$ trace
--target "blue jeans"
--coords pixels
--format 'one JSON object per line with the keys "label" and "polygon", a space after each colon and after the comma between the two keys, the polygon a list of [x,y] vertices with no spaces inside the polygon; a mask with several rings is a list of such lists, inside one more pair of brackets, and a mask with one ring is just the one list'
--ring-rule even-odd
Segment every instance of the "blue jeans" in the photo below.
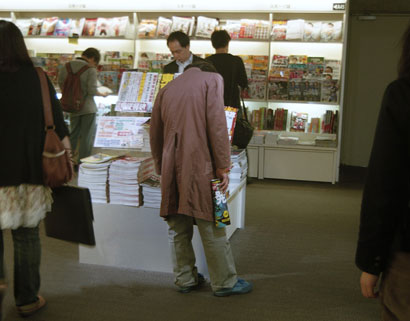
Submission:
{"label": "blue jeans", "polygon": [[[40,286],[40,271],[41,247],[38,227],[32,228],[25,228],[21,227],[11,231],[14,245],[14,291],[15,301],[17,306],[26,305],[38,301],[38,293]],[[3,233],[0,229],[0,279],[5,279],[4,266],[4,254]]]}

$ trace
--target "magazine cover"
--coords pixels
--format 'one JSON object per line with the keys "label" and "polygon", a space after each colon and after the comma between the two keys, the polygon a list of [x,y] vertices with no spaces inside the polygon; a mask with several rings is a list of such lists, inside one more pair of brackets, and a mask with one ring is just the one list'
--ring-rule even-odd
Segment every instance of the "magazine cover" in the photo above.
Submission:
{"label": "magazine cover", "polygon": [[336,60],[328,59],[330,60],[325,59],[324,65],[323,78],[327,80],[336,79],[334,80],[340,79],[340,68],[341,62],[340,60]]}
{"label": "magazine cover", "polygon": [[129,24],[129,17],[127,16],[124,16],[120,17],[114,17],[112,18],[108,27],[108,36],[111,37],[122,37],[126,36],[127,31]]}
{"label": "magazine cover", "polygon": [[171,19],[165,18],[160,16],[158,19],[157,26],[157,37],[162,38],[166,38],[170,34],[172,25],[172,21]]}
{"label": "magazine cover", "polygon": [[285,80],[286,80],[290,78],[290,69],[285,67],[275,67],[275,66],[271,68],[270,77],[271,79],[280,80],[278,79]]}
{"label": "magazine cover", "polygon": [[229,215],[227,202],[226,198],[225,193],[224,194],[218,185],[222,182],[218,179],[212,179],[211,182],[211,186],[213,198],[214,213],[215,219],[215,223],[217,228],[223,228],[230,224],[230,219]]}
{"label": "magazine cover", "polygon": [[78,37],[82,35],[85,22],[85,18],[82,18],[78,19],[71,19],[69,34],[69,37]]}
{"label": "magazine cover", "polygon": [[20,30],[23,36],[27,36],[29,35],[29,31],[31,26],[31,19],[17,19],[16,24],[17,26]]}
{"label": "magazine cover", "polygon": [[289,79],[299,79],[299,80],[303,79],[306,73],[307,69],[306,70],[306,65],[292,65],[292,68],[289,68]]}
{"label": "magazine cover", "polygon": [[248,84],[248,90],[244,92],[245,97],[244,98],[256,99],[260,99],[264,100],[266,97],[266,84],[265,80],[263,80],[249,79]]}
{"label": "magazine cover", "polygon": [[55,36],[64,37],[68,37],[70,29],[71,19],[59,19],[56,24],[55,28],[54,33]]}
{"label": "magazine cover", "polygon": [[287,67],[288,65],[288,56],[278,55],[274,55],[272,59],[272,65],[276,66],[280,66]]}
{"label": "magazine cover", "polygon": [[308,57],[307,64],[307,73],[305,78],[310,79],[322,79],[323,77],[324,65],[325,61],[324,57]]}
{"label": "magazine cover", "polygon": [[322,25],[320,35],[321,41],[327,42],[334,41],[339,41],[341,40],[342,30],[342,21],[333,21],[331,22],[323,22]]}
{"label": "magazine cover", "polygon": [[287,23],[286,40],[301,40],[303,39],[305,24],[303,19],[298,19],[294,20],[288,20]]}
{"label": "magazine cover", "polygon": [[305,132],[308,119],[308,114],[306,113],[295,112],[291,112],[290,127],[290,131],[293,132]]}
{"label": "magazine cover", "polygon": [[270,24],[269,21],[262,20],[258,20],[255,26],[254,39],[269,39],[270,28]]}
{"label": "magazine cover", "polygon": [[190,36],[192,35],[193,27],[195,21],[195,17],[183,17],[173,16],[172,19],[172,23],[171,32],[177,31],[181,31]]}
{"label": "magazine cover", "polygon": [[107,37],[109,36],[108,31],[109,33],[109,27],[111,23],[111,19],[109,18],[100,17],[97,19],[96,26],[95,37]]}
{"label": "magazine cover", "polygon": [[302,88],[301,81],[300,79],[290,79],[288,83],[288,100],[300,101],[303,100]]}
{"label": "magazine cover", "polygon": [[307,80],[305,81],[304,82],[304,86],[302,86],[302,90],[303,100],[308,101],[320,101],[321,99],[321,81],[319,80]]}
{"label": "magazine cover", "polygon": [[155,38],[156,33],[157,29],[157,22],[159,21],[152,19],[142,19],[138,27],[138,31],[137,32],[138,38]]}
{"label": "magazine cover", "polygon": [[42,24],[40,36],[50,36],[54,35],[54,33],[55,27],[58,21],[58,17],[48,17],[43,20],[43,24]]}
{"label": "magazine cover", "polygon": [[[288,62],[289,65],[300,65],[303,64],[303,65],[307,64],[307,55],[290,55],[288,59],[289,59]],[[290,67],[292,66],[288,66]]]}
{"label": "magazine cover", "polygon": [[320,41],[321,37],[321,34],[322,22],[318,21],[314,22],[307,22],[306,20],[304,27],[304,31],[303,40],[306,41]]}
{"label": "magazine cover", "polygon": [[85,21],[82,35],[85,36],[93,36],[95,35],[97,20],[97,18],[86,18]]}
{"label": "magazine cover", "polygon": [[268,86],[268,99],[271,100],[288,100],[288,83],[287,81],[275,80],[270,80]]}
{"label": "magazine cover", "polygon": [[241,27],[241,21],[239,20],[227,20],[225,25],[222,26],[222,29],[227,31],[231,38],[232,39],[238,39]]}
{"label": "magazine cover", "polygon": [[277,41],[282,41],[286,40],[287,26],[287,21],[285,20],[275,20],[273,21],[272,34],[272,40]]}
{"label": "magazine cover", "polygon": [[219,23],[217,19],[205,17],[203,16],[198,16],[197,19],[197,24],[196,31],[195,35],[196,37],[211,38],[211,35]]}
{"label": "magazine cover", "polygon": [[241,26],[239,34],[239,38],[251,39],[254,38],[255,31],[257,20],[249,19],[241,19]]}
{"label": "magazine cover", "polygon": [[31,21],[28,34],[29,35],[37,36],[41,34],[42,27],[43,21],[43,19],[33,18],[31,18]]}
{"label": "magazine cover", "polygon": [[119,83],[119,72],[117,71],[101,71],[97,73],[97,78],[101,85],[106,87],[112,90],[112,91],[115,95],[118,91]]}
{"label": "magazine cover", "polygon": [[338,102],[338,95],[339,85],[338,80],[324,80],[322,81],[321,100],[323,102]]}

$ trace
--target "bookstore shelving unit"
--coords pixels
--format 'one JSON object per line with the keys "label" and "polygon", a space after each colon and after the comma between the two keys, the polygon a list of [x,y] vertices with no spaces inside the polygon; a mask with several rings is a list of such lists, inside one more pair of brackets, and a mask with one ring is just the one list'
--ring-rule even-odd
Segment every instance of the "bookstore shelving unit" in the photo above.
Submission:
{"label": "bookstore shelving unit", "polygon": [[[270,144],[265,140],[255,141],[248,146],[248,172],[250,177],[290,179],[315,181],[336,182],[338,175],[344,84],[344,71],[346,52],[348,2],[339,1],[343,6],[335,6],[332,2],[324,0],[309,3],[303,0],[285,0],[254,3],[239,3],[232,1],[219,2],[211,0],[207,1],[179,1],[175,2],[158,0],[150,2],[133,3],[125,0],[118,0],[114,2],[100,1],[72,1],[55,3],[20,1],[14,4],[0,4],[0,18],[21,19],[35,17],[43,18],[54,16],[65,18],[128,16],[130,21],[129,32],[126,37],[106,38],[81,37],[75,40],[53,37],[25,37],[28,48],[37,52],[60,53],[70,53],[90,47],[95,47],[103,51],[118,51],[133,52],[136,59],[141,52],[169,53],[165,39],[137,39],[136,27],[142,19],[177,16],[204,16],[217,18],[221,21],[241,18],[268,20],[301,19],[327,21],[343,21],[343,40],[336,43],[260,40],[232,40],[230,44],[230,53],[237,55],[268,55],[270,63],[274,54],[320,56],[341,61],[339,100],[335,103],[306,102],[298,101],[271,101],[267,99],[246,100],[246,105],[251,111],[261,107],[278,108],[285,108],[291,111],[306,112],[312,117],[319,117],[328,110],[335,110],[339,112],[337,140],[337,147],[320,147],[309,145],[284,145]],[[172,272],[167,244],[166,225],[159,216],[158,210],[142,207],[138,208],[111,204],[94,204],[95,228],[97,243],[95,249],[80,245],[80,262],[167,272]],[[228,230],[228,236],[232,235],[236,228],[244,228],[246,185],[243,181],[232,191],[228,202],[233,224]],[[196,54],[214,54],[210,39],[197,39],[193,37],[191,43],[191,51]],[[206,263],[197,232],[194,241],[198,264],[201,271],[206,271]],[[319,134],[305,133],[287,133],[298,136],[303,141],[313,140]],[[278,135],[284,132],[262,131],[255,134]],[[134,155],[141,155],[140,151],[129,151]],[[115,101],[115,97],[111,97],[102,99],[110,99],[110,103]],[[289,129],[289,118],[286,125]]]}

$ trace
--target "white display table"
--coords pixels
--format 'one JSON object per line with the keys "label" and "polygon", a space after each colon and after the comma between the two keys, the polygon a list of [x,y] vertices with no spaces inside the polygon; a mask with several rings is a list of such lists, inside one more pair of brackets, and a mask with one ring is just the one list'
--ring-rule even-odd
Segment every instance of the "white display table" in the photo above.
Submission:
{"label": "white display table", "polygon": [[[168,242],[167,224],[159,215],[159,209],[118,205],[93,203],[94,225],[96,243],[95,247],[80,245],[79,250],[79,263],[93,264],[143,270],[173,273],[172,264]],[[246,179],[242,183],[232,188],[228,200],[228,206],[231,218],[231,224],[226,230],[229,239],[237,228],[244,228],[246,188]],[[200,272],[208,276],[206,261],[199,234],[195,226],[193,245],[197,260],[197,266]]]}

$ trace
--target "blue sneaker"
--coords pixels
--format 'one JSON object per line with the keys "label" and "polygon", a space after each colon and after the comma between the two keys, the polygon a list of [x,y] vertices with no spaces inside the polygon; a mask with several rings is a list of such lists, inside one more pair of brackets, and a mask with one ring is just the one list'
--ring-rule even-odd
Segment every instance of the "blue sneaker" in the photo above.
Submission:
{"label": "blue sneaker", "polygon": [[253,286],[251,283],[239,278],[238,278],[236,284],[231,288],[223,288],[218,290],[214,292],[214,295],[218,297],[223,297],[233,295],[245,294],[251,292],[253,288]]}
{"label": "blue sneaker", "polygon": [[182,287],[181,287],[177,290],[181,293],[190,293],[191,291],[199,289],[205,282],[205,280],[204,276],[200,273],[198,273],[198,283],[194,285]]}

